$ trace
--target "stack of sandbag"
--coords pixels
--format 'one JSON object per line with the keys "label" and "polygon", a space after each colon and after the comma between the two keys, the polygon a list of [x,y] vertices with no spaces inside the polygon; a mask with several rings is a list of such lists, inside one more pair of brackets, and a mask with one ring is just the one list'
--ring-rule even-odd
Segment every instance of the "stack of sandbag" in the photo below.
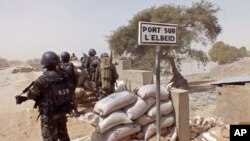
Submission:
{"label": "stack of sandbag", "polygon": [[125,137],[135,134],[141,130],[141,126],[135,122],[133,122],[123,110],[123,108],[136,102],[137,98],[138,97],[134,94],[127,91],[123,91],[121,92],[117,92],[110,95],[102,99],[95,104],[94,108],[94,112],[98,114],[100,116],[96,118],[96,131],[92,134],[91,139],[93,141],[117,141]]}
{"label": "stack of sandbag", "polygon": [[[156,104],[155,106],[156,100],[156,88],[155,84],[148,84],[150,85],[145,85],[138,88],[135,92],[138,97],[136,103],[125,108],[125,112],[129,115],[130,119],[134,120],[140,125],[141,125],[142,129],[141,133],[138,133],[144,135],[142,139],[147,140],[151,137],[156,133]],[[170,94],[169,87],[161,85],[160,90],[160,109],[161,117],[160,122],[162,130],[164,128],[170,127],[174,122],[173,109],[173,105],[171,100],[170,99]]]}
{"label": "stack of sandbag", "polygon": [[[117,93],[112,94],[96,103],[94,111],[100,115],[96,120],[96,132],[92,136],[92,140],[99,141],[118,141],[122,138],[130,139],[134,139],[147,140],[151,137],[156,133],[156,105],[155,107],[156,99],[156,86],[152,84],[139,87],[135,94],[125,91]],[[169,98],[170,95],[168,87],[161,86],[160,101],[161,99],[161,116],[160,123],[162,129],[169,127],[174,124],[173,107],[172,101]]]}

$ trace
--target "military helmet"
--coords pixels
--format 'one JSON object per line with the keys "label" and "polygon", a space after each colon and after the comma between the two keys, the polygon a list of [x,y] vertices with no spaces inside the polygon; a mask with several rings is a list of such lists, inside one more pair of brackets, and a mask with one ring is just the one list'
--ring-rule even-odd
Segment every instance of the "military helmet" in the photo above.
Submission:
{"label": "military helmet", "polygon": [[88,56],[95,56],[96,54],[96,53],[95,49],[92,48],[90,49],[88,54],[90,55]]}
{"label": "military helmet", "polygon": [[69,62],[70,58],[70,54],[67,52],[62,52],[61,54],[61,58],[62,62]]}
{"label": "military helmet", "polygon": [[59,59],[58,55],[54,52],[50,51],[45,52],[42,56],[41,63],[42,66],[46,68],[55,67],[59,64]]}
{"label": "military helmet", "polygon": [[107,57],[109,57],[108,53],[105,52],[101,54],[100,57],[101,59]]}

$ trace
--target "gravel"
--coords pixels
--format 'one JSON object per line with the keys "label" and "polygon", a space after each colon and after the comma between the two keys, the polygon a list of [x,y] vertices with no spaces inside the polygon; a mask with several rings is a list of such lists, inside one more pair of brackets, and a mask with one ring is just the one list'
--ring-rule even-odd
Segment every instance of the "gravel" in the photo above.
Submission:
{"label": "gravel", "polygon": [[216,100],[216,92],[214,91],[206,91],[204,92],[190,93],[189,96],[189,105],[191,109],[191,110],[202,109],[206,106],[208,105],[215,104]]}

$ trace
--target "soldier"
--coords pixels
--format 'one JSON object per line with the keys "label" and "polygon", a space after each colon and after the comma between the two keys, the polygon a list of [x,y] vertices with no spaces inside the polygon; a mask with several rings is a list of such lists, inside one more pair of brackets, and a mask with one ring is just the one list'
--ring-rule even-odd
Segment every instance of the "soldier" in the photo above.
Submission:
{"label": "soldier", "polygon": [[75,84],[76,86],[77,82],[77,73],[76,73],[77,71],[73,64],[73,63],[70,62],[70,54],[67,52],[62,52],[61,55],[61,59],[60,68],[66,71],[70,76],[72,80]]}
{"label": "soldier", "polygon": [[119,76],[116,69],[115,64],[112,63],[112,57],[113,56],[109,57],[108,53],[102,53],[100,56],[101,61],[98,67],[97,79],[97,83],[98,83],[100,88],[101,88],[104,95],[105,96],[106,96],[114,92],[115,90],[115,85],[116,81],[119,77]]}
{"label": "soldier", "polygon": [[73,52],[72,55],[70,58],[71,61],[74,61],[78,59]]}
{"label": "soldier", "polygon": [[41,129],[42,133],[43,141],[58,141],[56,140],[65,141],[70,141],[70,139],[67,130],[67,124],[66,126],[67,119],[66,114],[71,113],[74,107],[73,96],[75,85],[69,77],[67,73],[61,69],[56,69],[59,64],[59,59],[56,53],[49,51],[44,53],[41,60],[41,64],[46,70],[42,75],[35,80],[32,88],[28,91],[27,96],[19,96],[21,95],[16,96],[16,100],[17,104],[20,104],[28,99],[35,100],[35,104],[38,108],[41,118]]}
{"label": "soldier", "polygon": [[[76,87],[78,82],[77,83],[78,79],[77,70],[74,66],[73,63],[70,62],[70,54],[67,52],[62,52],[61,55],[61,59],[60,68],[64,70],[69,76],[69,80],[70,78],[73,83],[74,83],[74,87]],[[79,113],[77,109],[77,105],[76,106],[75,104],[74,110],[75,116],[79,116],[80,113]],[[75,102],[75,100],[75,95],[73,96]],[[75,103],[76,104],[76,102],[73,103]]]}
{"label": "soldier", "polygon": [[90,49],[88,54],[89,56],[87,59],[86,63],[86,67],[88,72],[90,76],[90,80],[93,81],[97,80],[96,79],[96,73],[97,67],[99,63],[100,59],[96,56],[96,52],[95,49]]}

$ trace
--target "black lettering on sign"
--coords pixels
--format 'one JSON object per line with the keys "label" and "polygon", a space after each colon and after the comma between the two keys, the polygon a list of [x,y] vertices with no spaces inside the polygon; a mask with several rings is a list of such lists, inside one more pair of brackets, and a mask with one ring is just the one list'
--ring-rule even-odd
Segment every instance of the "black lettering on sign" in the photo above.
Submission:
{"label": "black lettering on sign", "polygon": [[161,28],[159,27],[143,27],[143,32],[148,31],[146,32],[155,33],[159,33]]}
{"label": "black lettering on sign", "polygon": [[176,29],[174,28],[164,28],[165,33],[169,33],[174,34],[176,33]]}
{"label": "black lettering on sign", "polygon": [[147,29],[147,27],[143,27],[143,31],[144,33]]}
{"label": "black lettering on sign", "polygon": [[145,40],[146,40],[150,41],[148,40],[155,41],[175,41],[175,37],[174,36],[170,36],[158,35],[150,35],[152,36],[148,35],[150,36],[145,35]]}
{"label": "black lettering on sign", "polygon": [[249,141],[250,137],[250,125],[230,125],[230,141]]}

